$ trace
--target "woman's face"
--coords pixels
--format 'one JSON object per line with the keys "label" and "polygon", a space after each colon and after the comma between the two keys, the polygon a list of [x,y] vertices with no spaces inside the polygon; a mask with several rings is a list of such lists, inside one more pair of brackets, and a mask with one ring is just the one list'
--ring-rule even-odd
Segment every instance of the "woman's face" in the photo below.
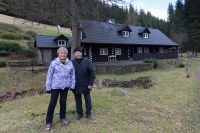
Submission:
{"label": "woman's face", "polygon": [[61,52],[60,50],[58,56],[61,60],[65,60],[67,56],[67,55],[66,51],[61,50]]}

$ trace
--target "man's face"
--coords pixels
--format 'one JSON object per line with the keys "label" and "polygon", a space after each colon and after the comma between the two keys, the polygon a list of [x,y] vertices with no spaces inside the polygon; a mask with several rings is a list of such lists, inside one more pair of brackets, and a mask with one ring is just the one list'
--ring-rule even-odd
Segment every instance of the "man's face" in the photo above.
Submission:
{"label": "man's face", "polygon": [[82,57],[82,53],[78,51],[74,53],[74,57],[77,59],[83,58]]}

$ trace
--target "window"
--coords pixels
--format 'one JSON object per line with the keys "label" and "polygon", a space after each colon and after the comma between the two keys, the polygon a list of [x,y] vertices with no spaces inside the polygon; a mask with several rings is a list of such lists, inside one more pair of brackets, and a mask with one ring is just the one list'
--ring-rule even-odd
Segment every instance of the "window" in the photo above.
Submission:
{"label": "window", "polygon": [[115,55],[121,55],[121,48],[115,48]]}
{"label": "window", "polygon": [[164,48],[163,47],[159,47],[159,53],[164,53]]}
{"label": "window", "polygon": [[82,30],[80,33],[80,39],[84,39],[82,37]]}
{"label": "window", "polygon": [[142,51],[142,47],[138,47],[137,49],[137,53],[144,53]]}
{"label": "window", "polygon": [[149,48],[148,47],[144,47],[144,53],[149,53]]}
{"label": "window", "polygon": [[143,33],[143,38],[148,38],[148,33]]}
{"label": "window", "polygon": [[87,55],[86,50],[86,48],[84,48],[84,55]]}
{"label": "window", "polygon": [[100,48],[100,55],[108,55],[108,49],[106,48]]}
{"label": "window", "polygon": [[123,37],[129,37],[129,32],[127,31],[123,31]]}
{"label": "window", "polygon": [[58,40],[58,46],[66,46],[66,41],[64,40]]}

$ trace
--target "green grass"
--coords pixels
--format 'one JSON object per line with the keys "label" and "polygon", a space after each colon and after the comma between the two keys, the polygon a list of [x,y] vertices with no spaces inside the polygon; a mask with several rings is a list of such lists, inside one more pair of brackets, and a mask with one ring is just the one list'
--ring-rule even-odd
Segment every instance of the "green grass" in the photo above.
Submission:
{"label": "green grass", "polygon": [[[200,128],[199,106],[197,101],[199,97],[199,89],[193,68],[192,66],[190,79],[186,77],[186,68],[175,68],[164,70],[154,70],[117,76],[115,75],[97,75],[97,78],[101,78],[124,79],[128,80],[142,76],[151,76],[156,80],[157,84],[153,87],[149,89],[137,89],[111,88],[93,89],[91,93],[93,109],[92,112],[94,120],[88,121],[85,117],[79,121],[75,121],[76,114],[70,112],[75,111],[75,102],[71,90],[68,95],[67,106],[67,110],[68,112],[66,116],[69,122],[68,126],[62,126],[59,121],[59,115],[55,115],[53,125],[51,132],[54,133],[60,133],[64,132],[73,133],[125,133],[123,132],[132,133],[183,133],[187,132],[194,133],[200,132]],[[29,132],[33,133],[38,132],[43,132],[45,124],[45,115],[37,116],[31,116],[32,113],[39,114],[46,113],[50,96],[49,94],[39,95],[24,98],[13,101],[1,103],[0,112],[1,116],[0,123],[0,131],[12,133],[21,132]],[[26,71],[11,71],[7,69],[0,69],[0,87],[7,91],[7,88],[18,87],[21,89],[31,89],[44,88],[46,72],[43,72],[36,74]],[[126,95],[121,97],[116,95],[120,90]],[[59,112],[59,103],[56,107],[55,112]]]}

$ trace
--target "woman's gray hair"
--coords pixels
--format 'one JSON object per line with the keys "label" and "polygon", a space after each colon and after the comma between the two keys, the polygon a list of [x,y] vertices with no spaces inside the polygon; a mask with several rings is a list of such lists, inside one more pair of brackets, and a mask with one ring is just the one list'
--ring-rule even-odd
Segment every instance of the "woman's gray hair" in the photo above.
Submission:
{"label": "woman's gray hair", "polygon": [[60,51],[65,51],[67,55],[68,53],[68,52],[67,48],[63,47],[59,47],[61,48],[58,48],[57,53],[58,55]]}

